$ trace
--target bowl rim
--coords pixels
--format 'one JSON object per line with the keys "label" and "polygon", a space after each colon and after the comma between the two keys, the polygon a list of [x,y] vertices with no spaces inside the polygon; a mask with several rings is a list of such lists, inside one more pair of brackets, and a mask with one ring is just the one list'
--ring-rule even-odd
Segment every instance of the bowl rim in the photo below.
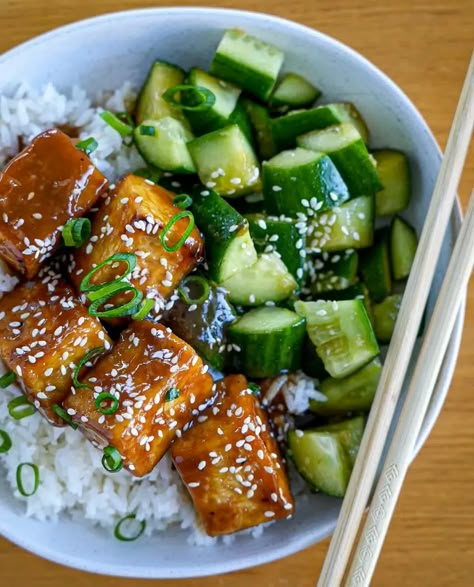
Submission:
{"label": "bowl rim", "polygon": [[[204,17],[211,14],[225,14],[237,18],[243,15],[261,24],[272,22],[301,33],[312,35],[346,53],[377,75],[415,116],[424,127],[437,151],[438,164],[441,164],[442,152],[438,143],[425,119],[404,91],[379,68],[358,52],[342,42],[320,31],[285,18],[261,12],[236,9],[193,6],[143,8],[110,12],[101,15],[78,20],[55,28],[40,34],[13,47],[0,55],[0,65],[7,63],[11,57],[16,57],[54,38],[67,35],[72,30],[84,29],[103,21],[120,21],[131,16],[189,14]],[[80,555],[66,556],[59,554],[53,549],[18,535],[12,530],[3,526],[0,520],[0,535],[23,549],[52,562],[86,572],[118,577],[159,579],[172,578],[189,578],[203,576],[198,567],[182,575],[166,570],[157,574],[155,567],[141,567],[140,572],[134,571],[133,565],[120,564],[113,568],[109,566],[84,561]],[[417,456],[432,430],[445,401],[457,362],[463,330],[466,302],[466,293],[462,301],[441,370],[415,448],[413,459]],[[335,529],[336,521],[326,525],[323,532],[318,532],[318,537],[311,533],[299,537],[295,536],[282,547],[276,548],[271,554],[262,556],[256,551],[252,557],[220,561],[207,576],[230,572],[268,563],[289,556],[330,536]],[[455,234],[459,232],[462,216],[462,211],[458,196],[452,211],[451,220]]]}

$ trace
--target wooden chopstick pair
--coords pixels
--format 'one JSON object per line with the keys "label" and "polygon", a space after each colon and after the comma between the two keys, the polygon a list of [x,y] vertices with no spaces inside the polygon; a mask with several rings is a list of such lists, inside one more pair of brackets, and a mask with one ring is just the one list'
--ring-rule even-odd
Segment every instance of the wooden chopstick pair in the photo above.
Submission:
{"label": "wooden chopstick pair", "polygon": [[[432,282],[468,149],[474,125],[474,57],[473,53],[426,218],[375,398],[336,527],[318,583],[318,587],[339,587],[342,583],[363,515],[368,503],[401,390],[403,385]],[[369,585],[407,471],[429,402],[452,332],[474,262],[474,189],[468,207],[422,346],[417,363],[375,492],[345,585],[352,587],[364,587]]]}

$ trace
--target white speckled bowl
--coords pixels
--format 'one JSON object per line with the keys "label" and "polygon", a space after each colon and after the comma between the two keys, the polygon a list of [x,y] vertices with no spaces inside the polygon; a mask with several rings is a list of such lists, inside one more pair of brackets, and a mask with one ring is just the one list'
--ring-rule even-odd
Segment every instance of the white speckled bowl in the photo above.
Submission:
{"label": "white speckled bowl", "polygon": [[[41,36],[0,56],[0,92],[13,90],[21,80],[39,87],[50,80],[63,91],[78,82],[93,93],[100,89],[113,89],[128,80],[141,84],[153,59],[158,57],[188,67],[195,65],[207,67],[223,29],[237,26],[280,47],[286,54],[285,66],[306,75],[323,88],[325,101],[343,100],[355,102],[368,122],[374,147],[387,146],[403,150],[410,155],[413,179],[413,203],[405,215],[420,231],[440,162],[440,151],[427,125],[412,103],[390,79],[353,50],[322,34],[298,24],[267,15],[242,11],[193,8],[165,8],[116,13],[70,25]],[[41,523],[24,517],[22,504],[15,501],[5,483],[0,479],[0,533],[15,543],[41,556],[65,565],[104,574],[145,578],[190,577],[222,573],[268,562],[293,553],[326,537],[333,531],[340,506],[339,500],[317,494],[300,505],[293,520],[274,524],[256,541],[249,537],[241,537],[231,546],[220,545],[214,548],[192,547],[187,544],[185,535],[179,530],[169,530],[162,535],[129,544],[119,543],[107,533],[88,524],[65,519],[58,524]],[[463,307],[460,312],[428,413],[417,446],[417,451],[426,439],[442,407],[454,369],[459,346],[464,312]],[[457,206],[453,212],[428,308],[428,319],[460,222],[460,212]]]}

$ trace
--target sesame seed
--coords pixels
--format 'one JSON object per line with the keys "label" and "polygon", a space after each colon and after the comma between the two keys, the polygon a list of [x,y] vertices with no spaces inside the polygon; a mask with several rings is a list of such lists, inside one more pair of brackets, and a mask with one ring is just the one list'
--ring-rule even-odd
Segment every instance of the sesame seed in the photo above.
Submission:
{"label": "sesame seed", "polygon": [[276,185],[272,186],[272,190],[276,192],[278,192],[282,190],[283,189],[279,186]]}
{"label": "sesame seed", "polygon": [[190,482],[189,484],[188,482],[188,487],[192,488],[196,488],[200,486],[200,482]]}
{"label": "sesame seed", "polygon": [[206,461],[201,461],[198,465],[198,469],[201,470],[203,470],[206,466]]}
{"label": "sesame seed", "polygon": [[274,471],[272,467],[266,466],[265,465],[264,469],[267,473],[272,474],[274,473]]}
{"label": "sesame seed", "polygon": [[270,518],[274,517],[275,515],[275,513],[271,511],[267,511],[264,513],[265,517]]}
{"label": "sesame seed", "polygon": [[293,508],[292,504],[288,503],[285,503],[283,506],[283,507],[285,510],[289,510],[293,509]]}
{"label": "sesame seed", "polygon": [[33,212],[32,217],[39,220],[39,219],[43,219],[41,218],[43,217],[41,213],[34,213]]}
{"label": "sesame seed", "polygon": [[232,446],[230,443],[228,444],[226,444],[224,448],[225,452],[227,452],[231,450]]}

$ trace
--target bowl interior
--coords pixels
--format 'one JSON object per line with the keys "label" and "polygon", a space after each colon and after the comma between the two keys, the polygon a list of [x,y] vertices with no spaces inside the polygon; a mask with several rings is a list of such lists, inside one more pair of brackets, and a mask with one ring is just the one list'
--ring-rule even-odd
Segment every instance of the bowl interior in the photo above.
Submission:
{"label": "bowl interior", "polygon": [[[110,15],[72,25],[38,38],[0,57],[0,93],[14,91],[21,80],[37,87],[51,81],[61,90],[67,90],[77,83],[94,95],[99,90],[111,90],[129,79],[136,87],[141,84],[152,61],[158,58],[176,62],[185,68],[196,65],[207,67],[223,29],[238,26],[280,47],[286,54],[285,69],[301,72],[323,89],[323,101],[354,101],[369,124],[372,147],[389,147],[402,150],[409,155],[412,169],[413,201],[404,215],[420,232],[440,162],[440,152],[429,130],[420,115],[400,90],[373,66],[348,48],[317,32],[284,20],[254,13],[208,9],[156,9]],[[291,521],[273,525],[256,541],[249,537],[239,537],[231,547],[223,544],[209,548],[188,546],[184,532],[177,529],[132,544],[122,544],[111,538],[109,534],[86,523],[63,520],[58,524],[46,524],[23,517],[23,505],[14,500],[4,481],[0,480],[0,532],[18,544],[44,557],[81,569],[116,575],[154,578],[199,576],[234,570],[266,562],[294,552],[327,536],[333,530],[340,505],[340,500],[320,495],[305,497],[298,503],[297,513]],[[419,444],[426,438],[441,406],[448,387],[458,349],[462,317],[461,313]],[[428,308],[429,318],[459,223],[459,211],[456,207],[453,213]]]}

